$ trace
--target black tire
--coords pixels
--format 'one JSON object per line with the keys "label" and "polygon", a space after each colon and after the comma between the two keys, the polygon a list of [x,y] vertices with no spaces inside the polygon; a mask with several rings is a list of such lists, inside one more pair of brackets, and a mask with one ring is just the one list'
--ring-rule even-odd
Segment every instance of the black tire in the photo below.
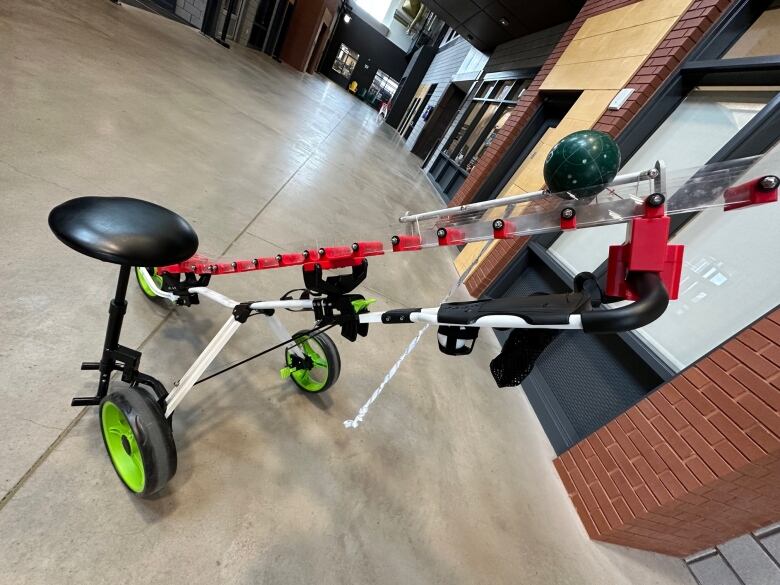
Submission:
{"label": "black tire", "polygon": [[[302,368],[294,371],[290,377],[300,390],[307,393],[318,393],[326,391],[339,379],[341,362],[339,351],[333,340],[324,331],[310,336],[307,330],[302,330],[295,333],[292,337],[300,347],[305,343],[323,359],[327,365],[327,374],[323,376],[319,370],[322,368],[315,365],[307,370]],[[285,364],[289,367],[291,363],[291,353],[286,349],[285,354]],[[305,348],[303,352],[308,353]]]}
{"label": "black tire", "polygon": [[144,391],[129,387],[110,393],[101,401],[100,410],[101,433],[107,453],[118,476],[128,490],[141,497],[148,497],[162,490],[175,473],[177,468],[177,455],[171,427],[159,404]]}

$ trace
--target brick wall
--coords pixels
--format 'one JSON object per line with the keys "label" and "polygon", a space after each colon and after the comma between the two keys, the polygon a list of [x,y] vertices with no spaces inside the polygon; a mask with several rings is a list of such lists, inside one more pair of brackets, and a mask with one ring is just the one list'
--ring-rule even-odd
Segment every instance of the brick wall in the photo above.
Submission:
{"label": "brick wall", "polygon": [[761,319],[555,460],[556,468],[590,536],[598,540],[680,556],[711,547],[743,533],[780,520],[780,309]]}
{"label": "brick wall", "polygon": [[[606,112],[593,128],[607,132],[616,137],[685,57],[733,0],[695,0],[626,86],[636,90],[619,112]],[[609,2],[605,0],[587,2],[543,67],[525,97],[532,100],[517,111],[517,119],[513,116],[502,129],[504,142],[496,146],[495,153],[488,150],[452,201],[451,205],[460,205],[468,202],[476,194],[479,184],[496,165],[529,118],[541,104],[538,89],[569,43],[587,18],[634,2]],[[526,239],[500,241],[464,284],[474,297],[481,296],[514,259],[526,243]],[[514,120],[516,124],[508,131],[507,126]]]}

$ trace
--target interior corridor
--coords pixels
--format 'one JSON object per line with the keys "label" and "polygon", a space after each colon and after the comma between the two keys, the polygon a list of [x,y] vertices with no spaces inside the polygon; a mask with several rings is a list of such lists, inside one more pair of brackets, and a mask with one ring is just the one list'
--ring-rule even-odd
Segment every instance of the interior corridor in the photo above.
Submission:
{"label": "interior corridor", "polygon": [[[70,397],[93,393],[96,375],[78,370],[80,362],[98,359],[116,268],[68,251],[50,232],[45,219],[53,205],[80,195],[124,195],[145,198],[170,208],[193,223],[205,252],[233,257],[268,256],[299,242],[351,241],[369,229],[384,237],[400,214],[438,207],[442,203],[399,137],[370,108],[319,75],[305,75],[237,45],[228,51],[191,28],[139,9],[102,0],[5,0],[0,6],[0,191],[4,203],[0,245],[4,253],[0,297],[0,584],[173,583],[575,584],[639,585],[693,583],[682,560],[590,541],[551,463],[554,454],[521,389],[497,390],[487,366],[500,349],[493,335],[484,331],[472,355],[457,359],[440,354],[430,330],[357,430],[344,429],[415,334],[415,327],[376,327],[354,344],[334,335],[343,359],[340,382],[325,395],[305,396],[279,375],[282,356],[277,352],[197,387],[173,417],[180,467],[167,490],[150,501],[131,497],[120,484],[105,456],[95,408],[70,408]],[[225,309],[208,304],[174,309],[149,302],[132,284],[122,344],[143,350],[142,368],[169,386],[178,379],[228,316]],[[443,248],[418,254],[396,254],[371,260],[363,294],[376,299],[378,309],[437,304],[456,279],[452,251]],[[237,299],[274,299],[303,283],[298,269],[214,278],[213,287]],[[225,366],[270,345],[269,331],[259,318],[239,332],[218,361]],[[282,317],[292,331],[305,327],[311,317],[293,312]]]}

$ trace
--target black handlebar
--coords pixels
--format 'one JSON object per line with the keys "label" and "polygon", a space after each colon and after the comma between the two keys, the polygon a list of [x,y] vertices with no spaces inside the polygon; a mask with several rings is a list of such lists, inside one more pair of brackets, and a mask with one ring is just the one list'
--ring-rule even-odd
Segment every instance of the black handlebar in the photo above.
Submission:
{"label": "black handlebar", "polygon": [[[627,277],[640,299],[627,306],[611,309],[594,309],[602,300],[599,292],[598,304],[592,293],[581,290],[560,294],[543,294],[524,297],[511,297],[442,304],[437,313],[437,320],[440,325],[466,326],[473,324],[481,318],[495,315],[520,317],[532,326],[564,326],[569,324],[572,315],[581,314],[582,330],[588,333],[616,333],[640,328],[652,322],[663,314],[669,303],[668,295],[659,274],[650,272],[634,272]],[[399,309],[385,312],[382,317],[382,323],[411,323],[410,315],[421,309]],[[575,283],[575,288],[583,289],[583,282]]]}
{"label": "black handlebar", "polygon": [[667,307],[669,302],[668,294],[658,274],[649,272],[637,272],[629,274],[628,279],[640,296],[639,300],[629,305],[613,309],[585,311],[581,314],[583,331],[590,333],[615,333],[638,329],[654,321],[663,314]]}

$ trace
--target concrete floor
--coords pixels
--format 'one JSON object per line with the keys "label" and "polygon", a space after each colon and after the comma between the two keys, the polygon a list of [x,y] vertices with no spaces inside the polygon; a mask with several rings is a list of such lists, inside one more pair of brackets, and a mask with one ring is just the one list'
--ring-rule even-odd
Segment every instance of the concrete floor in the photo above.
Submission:
{"label": "concrete floor", "polygon": [[[368,339],[351,344],[338,337],[344,367],[338,386],[322,397],[306,397],[278,378],[280,355],[264,358],[198,388],[178,410],[174,425],[180,469],[167,490],[151,502],[134,499],[120,486],[104,454],[94,408],[79,410],[67,406],[72,395],[92,392],[96,377],[78,370],[79,361],[97,359],[116,268],[78,255],[58,243],[45,226],[48,209],[67,198],[83,194],[136,195],[167,205],[187,217],[199,231],[203,250],[240,256],[270,254],[282,244],[319,236],[352,238],[364,228],[390,224],[399,213],[438,205],[417,163],[387,126],[376,124],[374,112],[322,77],[303,75],[240,46],[227,51],[189,28],[143,11],[102,0],[4,0],[0,6],[0,192],[2,198],[0,324],[0,584],[91,583],[443,583],[646,584],[692,583],[681,561],[589,541],[550,463],[553,454],[521,390],[496,390],[486,366],[498,349],[494,337],[484,334],[470,358],[442,357],[429,333],[357,431],[343,429],[416,331],[412,327],[375,328]],[[172,311],[148,302],[133,288],[123,343],[144,349],[143,368],[169,385],[177,379],[226,317],[224,310],[208,305]],[[378,298],[380,307],[437,303],[455,277],[449,250],[372,260],[366,294]],[[217,288],[237,298],[273,298],[302,284],[297,270],[216,279]],[[259,349],[268,339],[260,319],[244,328],[220,359],[226,364]],[[305,314],[283,315],[291,329],[307,325]]]}

